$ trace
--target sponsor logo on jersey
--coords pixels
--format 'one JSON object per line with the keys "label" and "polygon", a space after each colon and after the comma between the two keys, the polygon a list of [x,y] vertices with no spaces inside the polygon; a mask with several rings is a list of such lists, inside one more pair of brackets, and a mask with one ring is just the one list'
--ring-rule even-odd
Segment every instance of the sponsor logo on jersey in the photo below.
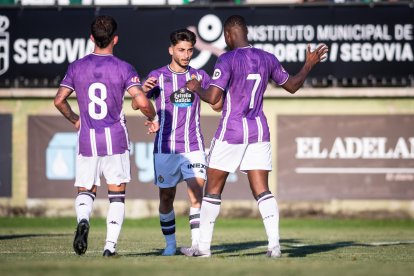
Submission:
{"label": "sponsor logo on jersey", "polygon": [[193,163],[188,165],[187,164],[188,169],[197,168],[206,168],[206,165],[199,163]]}
{"label": "sponsor logo on jersey", "polygon": [[194,93],[193,93],[189,91],[185,88],[183,87],[176,91],[171,94],[170,99],[171,103],[178,107],[183,108],[184,108],[188,107],[192,105],[195,99]]}
{"label": "sponsor logo on jersey", "polygon": [[140,80],[138,76],[135,76],[131,78],[131,82],[138,83],[140,83]]}

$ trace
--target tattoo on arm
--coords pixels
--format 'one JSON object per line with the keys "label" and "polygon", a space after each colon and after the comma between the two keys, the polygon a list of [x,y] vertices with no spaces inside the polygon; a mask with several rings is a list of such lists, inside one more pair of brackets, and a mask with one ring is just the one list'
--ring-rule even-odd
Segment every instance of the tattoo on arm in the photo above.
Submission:
{"label": "tattoo on arm", "polygon": [[68,119],[71,123],[75,124],[79,119],[79,115],[73,112],[67,100],[67,97],[71,94],[64,93],[63,91],[59,90],[57,93],[55,100],[55,104],[57,108],[62,114],[64,117]]}

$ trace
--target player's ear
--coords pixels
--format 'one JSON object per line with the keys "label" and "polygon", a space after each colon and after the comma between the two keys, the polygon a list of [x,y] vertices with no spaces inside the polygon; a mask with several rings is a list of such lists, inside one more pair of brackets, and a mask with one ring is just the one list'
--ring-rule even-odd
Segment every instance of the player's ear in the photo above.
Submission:
{"label": "player's ear", "polygon": [[119,37],[118,35],[115,35],[113,39],[114,46],[115,45],[118,43]]}
{"label": "player's ear", "polygon": [[92,34],[90,35],[90,39],[94,44],[94,41],[95,43],[94,38]]}
{"label": "player's ear", "polygon": [[169,53],[172,57],[173,53],[173,48],[172,47],[174,46],[170,46],[169,49]]}

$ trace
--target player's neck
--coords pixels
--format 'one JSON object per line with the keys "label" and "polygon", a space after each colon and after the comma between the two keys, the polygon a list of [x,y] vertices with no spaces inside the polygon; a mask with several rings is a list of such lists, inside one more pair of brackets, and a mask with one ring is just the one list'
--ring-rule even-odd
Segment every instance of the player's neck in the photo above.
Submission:
{"label": "player's neck", "polygon": [[234,49],[241,48],[249,47],[250,45],[248,41],[238,41],[240,42],[235,42],[234,45]]}
{"label": "player's neck", "polygon": [[100,48],[96,46],[95,45],[93,53],[100,55],[112,55],[113,53],[113,47],[101,48]]}
{"label": "player's neck", "polygon": [[188,66],[184,67],[181,66],[174,62],[171,62],[169,65],[170,69],[174,71],[175,72],[179,73],[183,73],[187,71],[188,70]]}

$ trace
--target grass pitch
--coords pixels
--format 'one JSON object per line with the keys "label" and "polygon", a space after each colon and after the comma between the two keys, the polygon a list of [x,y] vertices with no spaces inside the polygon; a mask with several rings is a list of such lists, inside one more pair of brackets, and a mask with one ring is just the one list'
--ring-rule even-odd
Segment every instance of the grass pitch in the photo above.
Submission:
{"label": "grass pitch", "polygon": [[[169,257],[160,256],[164,243],[158,219],[125,220],[117,249],[120,256],[116,258],[102,258],[102,254],[106,231],[105,220],[92,218],[87,254],[80,256],[75,255],[72,249],[72,244],[75,227],[75,218],[0,218],[0,275],[108,275],[112,276],[125,275],[246,275],[336,275],[411,275],[414,270],[414,220],[364,220],[304,219],[282,219],[280,229],[283,258],[277,259],[269,259],[264,256],[267,243],[264,228],[260,219],[229,219],[219,218],[216,225],[212,250],[212,258],[190,258],[180,255]],[[177,218],[177,238],[178,246],[187,246],[190,242],[190,232],[187,218]]]}

